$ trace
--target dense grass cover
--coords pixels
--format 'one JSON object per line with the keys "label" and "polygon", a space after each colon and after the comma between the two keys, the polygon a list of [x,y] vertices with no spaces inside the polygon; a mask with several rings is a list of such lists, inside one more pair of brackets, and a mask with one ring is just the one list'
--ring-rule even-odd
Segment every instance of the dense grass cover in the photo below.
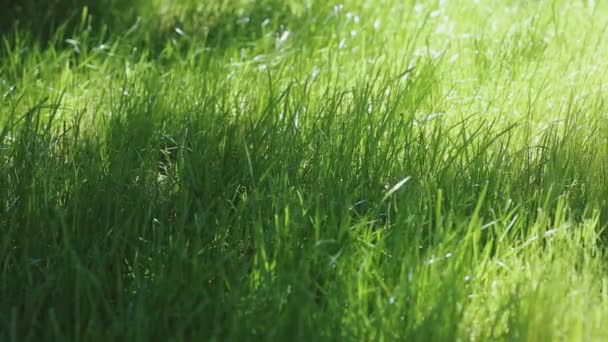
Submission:
{"label": "dense grass cover", "polygon": [[608,105],[606,101],[608,2],[543,0],[463,1],[344,0],[98,1],[56,0],[47,2],[3,0],[0,57],[0,340],[260,340],[461,340],[596,341],[608,339],[608,262],[602,230],[608,222]]}

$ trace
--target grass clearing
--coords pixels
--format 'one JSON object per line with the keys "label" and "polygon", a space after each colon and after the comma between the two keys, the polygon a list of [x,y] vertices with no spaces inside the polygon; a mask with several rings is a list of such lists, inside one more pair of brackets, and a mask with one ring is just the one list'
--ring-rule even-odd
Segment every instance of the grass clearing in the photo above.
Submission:
{"label": "grass clearing", "polygon": [[608,149],[606,67],[608,4],[590,1],[400,1],[396,0],[294,1],[134,1],[125,10],[114,0],[84,1],[57,0],[38,21],[30,17],[35,2],[7,3],[0,34],[0,340],[288,340],[602,340],[608,337],[608,284],[604,232],[608,215]]}

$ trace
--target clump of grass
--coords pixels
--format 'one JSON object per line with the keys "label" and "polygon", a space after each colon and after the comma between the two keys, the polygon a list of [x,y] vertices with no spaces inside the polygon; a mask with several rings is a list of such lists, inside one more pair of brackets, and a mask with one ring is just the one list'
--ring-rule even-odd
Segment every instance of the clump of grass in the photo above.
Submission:
{"label": "clump of grass", "polygon": [[[139,3],[117,24],[107,18],[121,7],[92,6],[75,20],[52,13],[38,25],[18,26],[2,36],[0,70],[0,340],[294,339],[299,340],[600,340],[606,337],[605,228],[607,211],[605,102],[603,98],[603,65],[589,62],[608,48],[602,37],[605,5],[583,5],[560,1],[533,3],[452,3],[349,0],[342,3],[261,1],[219,2]],[[37,35],[47,19],[58,24],[42,42]]]}

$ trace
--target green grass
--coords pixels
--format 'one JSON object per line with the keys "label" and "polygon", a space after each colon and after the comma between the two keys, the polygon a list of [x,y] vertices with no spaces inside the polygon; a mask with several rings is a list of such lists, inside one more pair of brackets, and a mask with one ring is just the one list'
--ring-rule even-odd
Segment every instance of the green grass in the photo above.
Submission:
{"label": "green grass", "polygon": [[598,341],[608,339],[608,278],[605,228],[608,223],[608,105],[606,101],[608,4],[598,1],[489,1],[313,0],[131,1],[128,6],[114,0],[49,2],[38,17],[37,1],[5,1],[0,33],[0,341],[73,340],[243,340]]}

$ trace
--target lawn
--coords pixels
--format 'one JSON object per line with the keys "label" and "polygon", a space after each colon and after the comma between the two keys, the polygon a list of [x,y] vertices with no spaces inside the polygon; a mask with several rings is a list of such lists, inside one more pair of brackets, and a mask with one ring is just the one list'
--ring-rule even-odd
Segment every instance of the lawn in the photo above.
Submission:
{"label": "lawn", "polygon": [[608,170],[608,2],[573,0],[183,0],[82,0],[22,1],[0,0],[0,341],[150,341],[333,340],[360,341],[600,341],[608,339]]}

